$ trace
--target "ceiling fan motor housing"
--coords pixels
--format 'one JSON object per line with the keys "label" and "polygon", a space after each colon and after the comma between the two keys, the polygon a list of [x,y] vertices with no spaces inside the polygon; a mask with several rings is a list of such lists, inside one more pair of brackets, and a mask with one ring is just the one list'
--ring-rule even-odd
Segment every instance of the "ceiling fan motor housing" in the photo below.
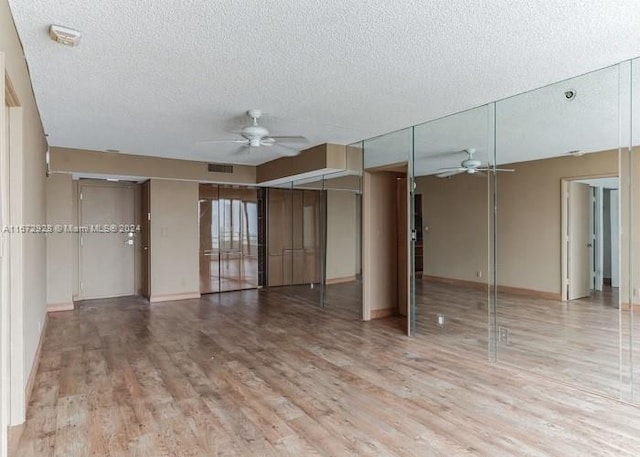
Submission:
{"label": "ceiling fan motor housing", "polygon": [[480,160],[470,158],[465,160],[461,162],[461,166],[464,168],[471,169],[479,167],[482,164]]}
{"label": "ceiling fan motor housing", "polygon": [[257,125],[253,125],[245,127],[241,130],[241,135],[250,140],[255,139],[259,140],[264,137],[268,136],[269,133],[267,129],[261,126]]}

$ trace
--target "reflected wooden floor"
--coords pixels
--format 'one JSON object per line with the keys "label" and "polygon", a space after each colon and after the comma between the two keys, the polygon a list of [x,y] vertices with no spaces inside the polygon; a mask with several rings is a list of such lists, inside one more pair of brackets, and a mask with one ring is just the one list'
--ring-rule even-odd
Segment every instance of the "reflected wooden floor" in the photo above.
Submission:
{"label": "reflected wooden floor", "polygon": [[220,260],[216,257],[202,256],[200,262],[200,291],[203,293],[214,293],[222,291],[234,291],[258,287],[258,263],[256,258],[248,256],[241,258]]}
{"label": "reflected wooden floor", "polygon": [[[76,311],[51,315],[18,457],[57,456],[377,456],[637,456],[640,448],[640,410],[636,407],[567,387],[530,373],[490,363],[467,348],[448,344],[448,334],[424,333],[413,339],[401,335],[399,317],[361,323],[358,291],[348,284],[329,288],[326,309],[318,308],[318,289],[279,288],[235,292],[198,299],[149,305],[143,300],[132,298],[83,302]],[[483,342],[477,334],[466,342],[470,349]],[[451,316],[446,327],[452,332],[461,325]],[[473,298],[468,297],[468,305],[476,306]]]}
{"label": "reflected wooden floor", "polygon": [[[497,326],[508,330],[508,339],[498,343],[497,356],[499,361],[529,370],[535,373],[618,398],[621,394],[619,354],[619,315],[617,294],[609,288],[605,293],[593,293],[591,297],[567,302],[500,293],[498,297]],[[487,293],[474,288],[458,288],[448,285],[418,281],[417,286],[417,330],[419,334],[428,335],[433,342],[466,351],[481,357],[488,357],[487,306]],[[438,328],[436,322],[438,313],[445,317],[445,328]],[[636,319],[636,335],[640,335],[640,319]]]}

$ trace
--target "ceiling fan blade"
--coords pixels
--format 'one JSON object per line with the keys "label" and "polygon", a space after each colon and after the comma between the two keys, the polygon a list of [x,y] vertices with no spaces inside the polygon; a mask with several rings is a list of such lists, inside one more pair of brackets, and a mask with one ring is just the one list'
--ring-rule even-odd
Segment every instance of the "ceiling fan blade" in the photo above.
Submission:
{"label": "ceiling fan blade", "polygon": [[435,175],[439,178],[443,178],[453,176],[462,173],[466,172],[466,169],[457,168],[453,169],[442,171]]}
{"label": "ceiling fan blade", "polygon": [[309,141],[306,137],[302,136],[292,136],[274,135],[270,135],[268,138],[272,139],[277,140],[280,142],[307,142]]}
{"label": "ceiling fan blade", "polygon": [[248,140],[244,139],[223,139],[221,140],[210,140],[198,141],[194,144],[200,145],[198,144],[213,144],[220,143],[218,144],[227,143],[233,143],[244,144],[248,143]]}
{"label": "ceiling fan blade", "polygon": [[515,172],[515,170],[513,169],[503,169],[495,168],[497,169],[484,167],[482,168],[476,168],[477,171],[498,172]]}
{"label": "ceiling fan blade", "polygon": [[415,153],[415,160],[425,160],[432,159],[436,158],[449,157],[465,153],[467,153],[467,149],[462,149],[462,150],[442,152],[437,153],[433,154],[426,154],[422,155],[421,153]]}

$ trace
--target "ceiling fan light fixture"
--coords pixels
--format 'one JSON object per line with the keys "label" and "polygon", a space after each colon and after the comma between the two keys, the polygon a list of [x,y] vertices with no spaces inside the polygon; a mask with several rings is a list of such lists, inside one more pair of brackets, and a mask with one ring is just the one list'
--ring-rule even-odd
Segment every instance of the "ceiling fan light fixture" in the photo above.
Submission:
{"label": "ceiling fan light fixture", "polygon": [[[245,147],[254,148],[267,147],[279,145],[278,154],[286,156],[290,155],[297,155],[301,151],[282,143],[302,141],[306,143],[309,140],[303,136],[295,136],[271,135],[267,128],[258,124],[258,120],[262,115],[261,110],[255,109],[246,110],[246,115],[252,119],[251,124],[244,127],[237,133],[242,137],[237,139],[232,139],[210,140],[197,142],[197,144],[212,143],[232,143],[241,144]],[[287,149],[293,150],[293,154],[282,151]]]}

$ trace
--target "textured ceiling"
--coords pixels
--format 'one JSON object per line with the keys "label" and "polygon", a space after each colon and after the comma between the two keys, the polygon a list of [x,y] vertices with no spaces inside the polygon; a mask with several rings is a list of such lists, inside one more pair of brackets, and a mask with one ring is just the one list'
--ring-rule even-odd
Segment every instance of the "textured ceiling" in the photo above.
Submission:
{"label": "textured ceiling", "polygon": [[[277,156],[277,147],[238,152],[237,145],[195,145],[198,140],[235,137],[230,133],[245,125],[244,110],[258,107],[267,113],[263,123],[275,135],[305,135],[310,146],[324,142],[349,143],[450,114],[640,55],[640,10],[636,0],[531,0],[526,2],[461,0],[411,1],[371,0],[366,2],[270,0],[223,2],[156,0],[137,1],[35,0],[9,0],[24,47],[44,125],[51,145],[99,150],[116,149],[128,153],[238,163],[261,163]],[[51,23],[79,29],[84,33],[79,48],[67,48],[51,41],[46,33]]]}
{"label": "textured ceiling", "polygon": [[[629,113],[631,109],[631,91],[634,96],[634,112],[640,117],[640,58],[632,62],[627,62],[566,80],[496,102],[419,125],[413,131],[406,129],[369,140],[364,142],[365,167],[370,168],[405,161],[413,152],[415,175],[434,174],[440,167],[456,167],[467,157],[461,150],[473,148],[477,151],[473,157],[487,163],[506,164],[567,155],[571,151],[590,153],[613,149],[629,144]],[[635,122],[634,144],[640,140],[640,123]],[[566,101],[564,93],[572,89],[576,95],[572,101]],[[634,72],[631,79],[632,64]]]}

